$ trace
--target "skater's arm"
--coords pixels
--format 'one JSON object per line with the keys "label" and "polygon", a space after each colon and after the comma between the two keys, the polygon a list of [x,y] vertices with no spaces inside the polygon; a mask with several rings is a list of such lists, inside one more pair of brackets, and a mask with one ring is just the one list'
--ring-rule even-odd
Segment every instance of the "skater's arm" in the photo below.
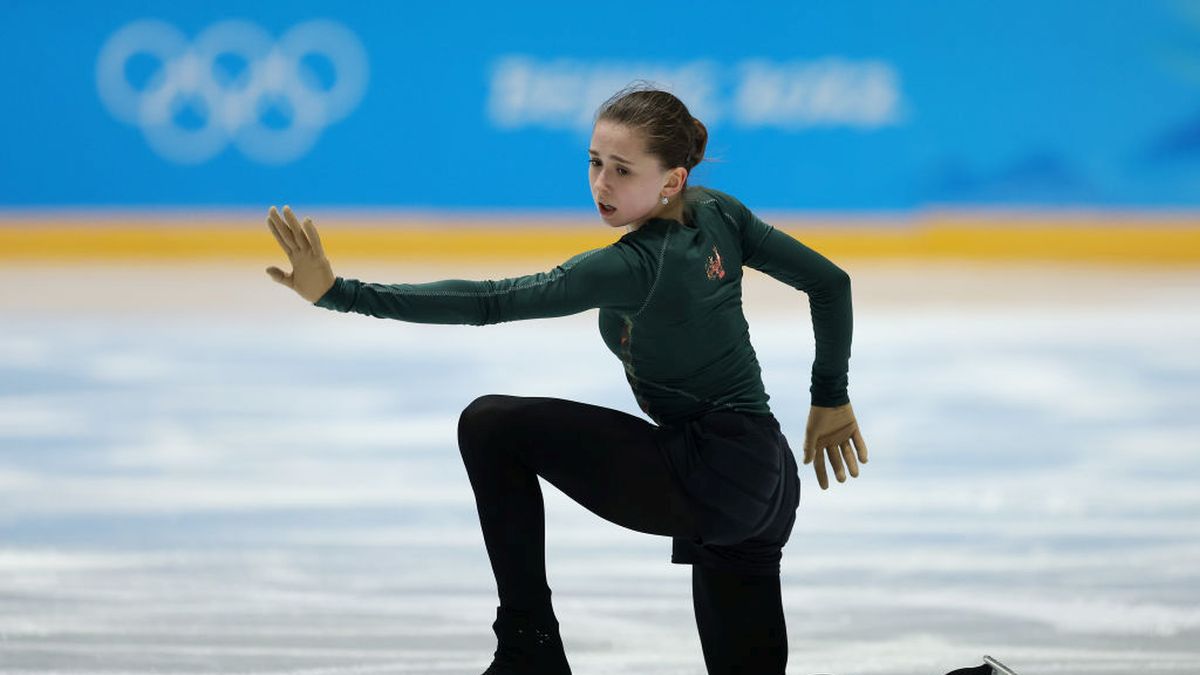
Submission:
{"label": "skater's arm", "polygon": [[762,221],[736,198],[720,193],[722,206],[729,211],[740,230],[743,264],[759,270],[786,284],[808,294],[815,341],[815,353],[810,391],[813,405],[831,407],[848,403],[848,363],[851,353],[853,319],[850,278],[848,274],[829,260],[789,235]]}
{"label": "skater's arm", "polygon": [[636,309],[646,297],[650,274],[640,265],[633,264],[615,244],[577,254],[549,271],[507,279],[475,281],[455,279],[413,284],[376,284],[335,276],[325,255],[316,227],[307,217],[302,224],[287,205],[281,213],[271,206],[266,223],[294,267],[290,274],[273,265],[266,270],[274,280],[291,288],[314,305],[333,310],[422,323],[465,324],[482,325],[522,319],[562,316],[597,307]]}
{"label": "skater's arm", "polygon": [[849,275],[826,258],[789,235],[765,223],[734,198],[728,197],[728,206],[740,228],[744,264],[759,270],[808,294],[816,347],[812,371],[811,402],[804,443],[804,464],[813,464],[821,490],[829,487],[826,465],[827,457],[839,482],[859,476],[859,464],[868,461],[867,448],[848,397],[848,363],[851,351],[852,327],[851,285]]}
{"label": "skater's arm", "polygon": [[635,308],[644,299],[646,286],[642,277],[615,246],[610,245],[578,254],[547,272],[494,280],[448,279],[423,283],[382,284],[337,277],[332,287],[314,304],[328,309],[420,323],[485,325],[517,320],[563,316],[598,307]]}
{"label": "skater's arm", "polygon": [[765,223],[737,200],[727,195],[720,195],[725,197],[723,204],[739,227],[744,264],[759,270],[808,294],[816,346],[810,390],[811,404],[804,443],[804,463],[813,465],[822,490],[829,488],[826,466],[827,457],[839,482],[859,475],[859,464],[868,462],[867,448],[859,428],[847,391],[852,332],[852,307],[849,275],[827,259],[787,234]]}

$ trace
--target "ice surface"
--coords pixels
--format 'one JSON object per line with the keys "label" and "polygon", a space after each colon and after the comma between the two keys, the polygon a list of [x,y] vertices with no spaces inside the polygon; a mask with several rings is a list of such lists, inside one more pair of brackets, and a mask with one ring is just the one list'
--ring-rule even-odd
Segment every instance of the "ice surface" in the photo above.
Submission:
{"label": "ice surface", "polygon": [[[408,324],[312,308],[254,267],[75,268],[44,265],[0,269],[0,673],[477,673],[491,660],[496,596],[471,492],[454,440],[458,412],[475,397],[494,392],[571,398],[639,414],[620,367],[597,336],[594,314],[482,327]],[[849,392],[872,458],[859,477],[821,492],[810,467],[801,466],[804,495],[782,573],[792,673],[927,675],[978,663],[990,653],[1020,673],[1195,673],[1200,638],[1200,271],[861,262],[845,264],[853,279],[856,315]],[[669,564],[670,541],[604,522],[545,482],[548,577],[575,673],[699,674],[705,672],[691,607],[689,567]],[[811,325],[804,295],[748,270],[745,307],[773,409],[797,452],[802,448],[812,353]],[[374,282],[483,277],[493,270],[349,266],[338,272]]]}

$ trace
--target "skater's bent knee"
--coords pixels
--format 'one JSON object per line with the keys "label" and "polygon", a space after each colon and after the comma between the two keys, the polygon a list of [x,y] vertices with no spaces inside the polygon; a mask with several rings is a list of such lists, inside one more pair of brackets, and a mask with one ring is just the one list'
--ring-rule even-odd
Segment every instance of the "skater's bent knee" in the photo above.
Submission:
{"label": "skater's bent knee", "polygon": [[497,394],[487,394],[478,397],[465,407],[460,415],[457,429],[460,448],[464,450],[475,445],[474,440],[479,439],[487,439],[492,437],[498,428],[498,424],[505,412],[511,405],[512,396]]}

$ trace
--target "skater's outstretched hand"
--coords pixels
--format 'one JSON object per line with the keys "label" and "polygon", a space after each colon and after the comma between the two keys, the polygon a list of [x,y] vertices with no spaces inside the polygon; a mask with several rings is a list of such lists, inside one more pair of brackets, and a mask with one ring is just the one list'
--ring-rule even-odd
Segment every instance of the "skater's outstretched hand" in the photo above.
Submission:
{"label": "skater's outstretched hand", "polygon": [[302,225],[289,206],[284,205],[282,215],[272,205],[269,210],[267,224],[275,238],[289,258],[293,268],[292,272],[286,273],[278,267],[270,266],[265,270],[272,279],[294,290],[310,303],[316,303],[333,285],[335,276],[325,255],[319,236],[311,218],[305,218]]}
{"label": "skater's outstretched hand", "polygon": [[833,466],[838,482],[846,482],[846,467],[852,477],[859,477],[858,462],[868,463],[867,447],[859,430],[852,407],[848,403],[837,407],[811,406],[807,424],[804,451],[804,465],[812,463],[821,488],[826,490],[829,484],[825,463],[825,453]]}

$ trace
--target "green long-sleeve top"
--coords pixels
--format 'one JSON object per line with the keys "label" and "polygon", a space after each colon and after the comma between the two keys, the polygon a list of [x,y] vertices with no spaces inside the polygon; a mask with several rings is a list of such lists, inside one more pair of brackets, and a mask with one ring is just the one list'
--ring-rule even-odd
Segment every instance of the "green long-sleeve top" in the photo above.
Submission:
{"label": "green long-sleeve top", "polygon": [[620,359],[639,407],[658,424],[679,423],[720,407],[764,414],[771,411],[741,301],[742,265],[753,267],[807,294],[816,343],[810,390],[812,405],[831,407],[847,403],[848,369],[852,335],[852,306],[849,274],[799,241],[763,222],[733,196],[708,188],[693,185],[685,191],[685,222],[654,217],[609,245],[579,253],[549,271],[506,279],[477,281],[453,279],[424,283],[377,284],[337,277],[331,289],[313,304],[332,310],[421,323],[484,325],[516,320],[564,316],[599,307],[599,331],[608,348]]}

